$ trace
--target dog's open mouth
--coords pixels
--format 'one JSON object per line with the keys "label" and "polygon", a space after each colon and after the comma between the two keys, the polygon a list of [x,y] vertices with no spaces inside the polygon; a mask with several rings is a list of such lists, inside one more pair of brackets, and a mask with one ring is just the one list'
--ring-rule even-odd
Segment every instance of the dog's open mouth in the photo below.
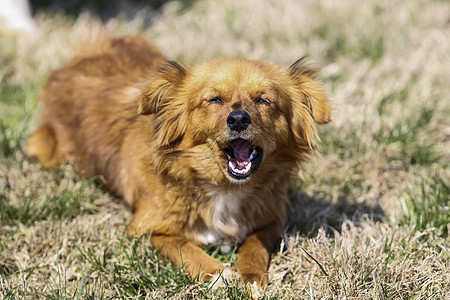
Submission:
{"label": "dog's open mouth", "polygon": [[261,148],[255,146],[250,142],[244,139],[240,138],[233,140],[229,143],[228,147],[224,149],[227,161],[227,166],[228,174],[233,178],[237,180],[243,180],[249,177],[258,167],[262,160],[263,156],[263,152]]}

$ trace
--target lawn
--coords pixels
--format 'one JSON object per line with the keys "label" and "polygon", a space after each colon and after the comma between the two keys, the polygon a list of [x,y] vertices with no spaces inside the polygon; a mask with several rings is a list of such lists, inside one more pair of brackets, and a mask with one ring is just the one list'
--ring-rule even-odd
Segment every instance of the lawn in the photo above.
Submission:
{"label": "lawn", "polygon": [[[23,150],[25,140],[36,126],[41,108],[36,99],[50,71],[63,65],[82,44],[101,34],[141,34],[149,38],[170,58],[188,65],[217,58],[240,57],[267,61],[287,67],[303,55],[317,68],[333,107],[332,123],[320,126],[321,146],[315,158],[302,165],[290,189],[291,203],[287,228],[280,248],[273,256],[269,271],[269,283],[262,294],[265,299],[450,299],[450,293],[450,167],[450,3],[438,0],[320,1],[197,0],[193,1],[169,1],[159,8],[130,9],[111,17],[86,12],[68,14],[40,9],[35,16],[41,32],[37,39],[29,39],[0,32],[0,299],[169,299],[251,299],[248,288],[232,283],[216,291],[187,277],[180,268],[158,258],[157,251],[145,242],[127,239],[125,233],[131,214],[129,209],[97,184],[101,178],[81,179],[69,164],[57,170],[42,169],[38,163],[26,157]],[[205,250],[226,262],[236,260],[236,254],[221,257],[214,248]]]}

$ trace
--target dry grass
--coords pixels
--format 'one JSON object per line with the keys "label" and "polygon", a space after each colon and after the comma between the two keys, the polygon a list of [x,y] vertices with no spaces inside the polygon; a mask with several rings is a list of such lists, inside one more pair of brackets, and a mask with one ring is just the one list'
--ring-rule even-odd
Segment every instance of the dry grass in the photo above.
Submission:
{"label": "dry grass", "polygon": [[449,212],[450,106],[450,5],[445,1],[312,1],[237,1],[198,0],[187,4],[168,2],[159,14],[140,13],[131,20],[120,16],[103,25],[97,17],[84,14],[77,19],[41,12],[37,18],[42,34],[37,42],[0,37],[0,297],[11,298],[205,298],[246,299],[251,295],[244,289],[232,285],[216,294],[185,277],[181,271],[158,259],[151,247],[125,239],[123,234],[131,213],[117,200],[90,181],[81,180],[68,165],[57,171],[44,170],[23,155],[22,144],[37,122],[39,109],[35,99],[51,69],[61,66],[81,42],[108,32],[118,34],[140,33],[149,37],[171,58],[181,60],[187,64],[220,57],[242,57],[260,59],[288,66],[304,54],[321,70],[321,76],[333,103],[333,122],[321,128],[322,138],[321,154],[313,161],[303,166],[291,191],[292,203],[289,225],[281,250],[274,256],[270,271],[271,282],[265,293],[265,298],[442,299],[450,298]]}

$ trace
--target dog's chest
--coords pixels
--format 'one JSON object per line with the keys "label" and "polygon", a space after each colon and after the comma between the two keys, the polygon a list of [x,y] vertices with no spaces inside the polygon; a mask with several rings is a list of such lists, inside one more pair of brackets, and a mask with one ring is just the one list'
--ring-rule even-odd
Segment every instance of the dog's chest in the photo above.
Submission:
{"label": "dog's chest", "polygon": [[244,241],[251,229],[245,211],[245,202],[248,201],[249,191],[240,190],[232,191],[224,191],[214,190],[208,194],[211,202],[206,218],[206,228],[197,234],[197,239],[201,244],[208,245],[214,244],[223,246],[222,252],[227,252],[226,250],[235,243],[240,243]]}

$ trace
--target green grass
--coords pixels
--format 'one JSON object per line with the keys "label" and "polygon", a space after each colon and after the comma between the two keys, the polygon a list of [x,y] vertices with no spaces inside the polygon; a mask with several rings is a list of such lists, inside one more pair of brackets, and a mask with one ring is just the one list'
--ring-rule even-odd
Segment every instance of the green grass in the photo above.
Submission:
{"label": "green grass", "polygon": [[406,198],[402,200],[404,218],[401,222],[413,228],[413,232],[428,232],[422,238],[423,240],[428,239],[428,234],[432,238],[440,237],[444,238],[448,238],[448,233],[450,221],[450,186],[448,181],[437,174],[432,179],[424,179],[418,183],[416,187],[410,191]]}
{"label": "green grass", "polygon": [[25,138],[29,132],[30,120],[37,109],[37,104],[36,99],[38,87],[30,83],[17,84],[11,83],[7,76],[0,80],[0,95],[1,99],[0,104],[0,111],[2,111],[2,117],[0,120],[0,158],[6,158],[13,155],[18,150],[20,150],[20,144]]}
{"label": "green grass", "polygon": [[121,241],[118,247],[114,249],[105,248],[101,255],[96,255],[92,249],[80,249],[81,256],[101,275],[107,277],[112,276],[112,280],[116,283],[119,290],[119,294],[131,297],[140,296],[144,296],[148,293],[162,288],[167,288],[168,292],[168,296],[172,296],[183,289],[186,285],[190,285],[194,283],[183,271],[181,267],[173,267],[169,263],[161,261],[156,250],[146,243],[136,240],[129,241],[121,237]]}
{"label": "green grass", "polygon": [[420,136],[421,132],[430,122],[435,112],[436,108],[433,106],[425,107],[427,106],[421,108],[418,112],[408,116],[404,119],[399,120],[392,125],[382,124],[380,131],[374,138],[380,145],[386,149],[385,151],[389,153],[389,150],[392,150],[391,159],[401,160],[407,165],[421,164],[424,165],[431,165],[440,161],[439,151],[433,147],[433,144],[427,136],[423,138]]}
{"label": "green grass", "polygon": [[25,226],[29,226],[39,221],[48,220],[70,219],[85,213],[94,213],[96,210],[94,206],[90,204],[95,196],[90,193],[90,191],[76,190],[66,188],[61,191],[51,191],[45,195],[34,194],[32,197],[24,195],[21,196],[19,202],[13,204],[8,201],[7,196],[3,194],[12,188],[7,182],[4,192],[1,197],[5,200],[0,203],[0,217],[1,223],[6,224],[13,221],[19,222]]}

